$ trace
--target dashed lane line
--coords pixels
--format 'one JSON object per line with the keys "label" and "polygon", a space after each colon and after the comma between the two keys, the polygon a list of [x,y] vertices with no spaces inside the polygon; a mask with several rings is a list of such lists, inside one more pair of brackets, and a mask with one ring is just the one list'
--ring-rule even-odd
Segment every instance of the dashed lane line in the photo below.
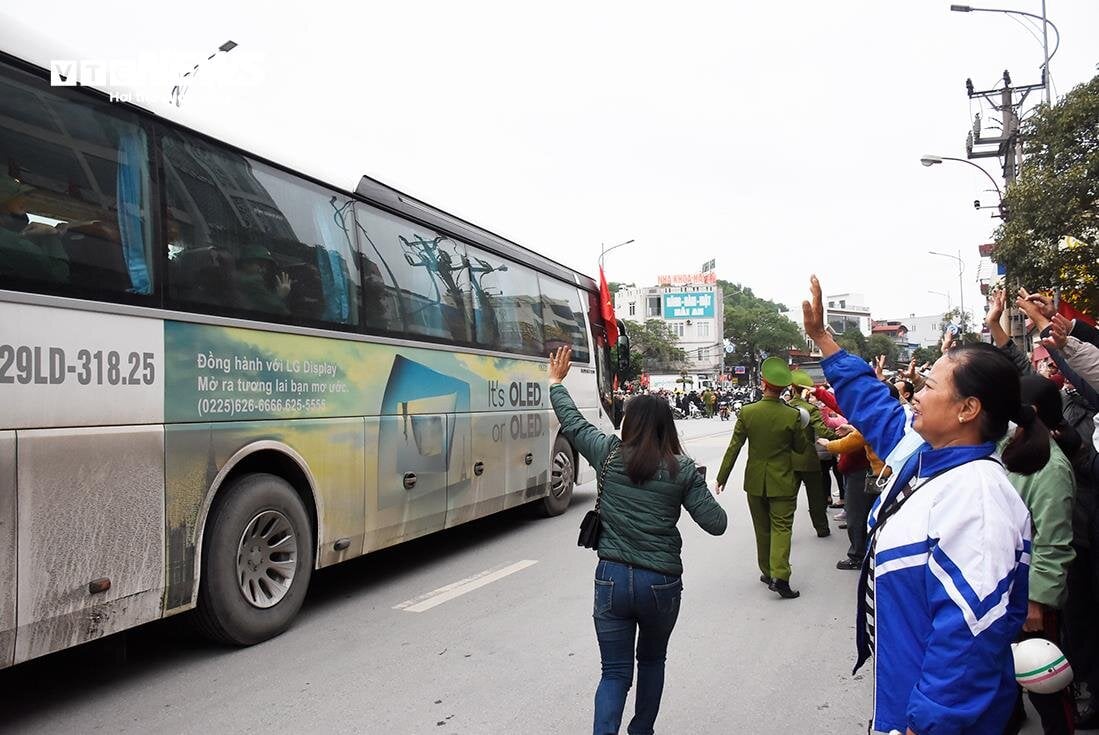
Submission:
{"label": "dashed lane line", "polygon": [[416,613],[423,612],[520,571],[538,563],[536,560],[522,560],[501,568],[489,569],[396,605],[393,609]]}

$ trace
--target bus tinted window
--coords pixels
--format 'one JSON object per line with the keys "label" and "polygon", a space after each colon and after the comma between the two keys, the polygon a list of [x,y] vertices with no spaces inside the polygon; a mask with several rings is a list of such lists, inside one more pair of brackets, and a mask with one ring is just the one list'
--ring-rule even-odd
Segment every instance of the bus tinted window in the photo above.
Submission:
{"label": "bus tinted window", "polygon": [[229,151],[215,148],[197,139],[169,132],[163,140],[168,211],[167,221],[170,298],[181,302],[265,319],[329,325],[357,326],[360,313],[360,288],[351,223],[350,199]]}
{"label": "bus tinted window", "polygon": [[495,255],[470,247],[468,253],[468,265],[469,279],[472,286],[474,333],[478,344],[484,348],[545,357],[542,329],[542,306],[535,272]]}
{"label": "bus tinted window", "polygon": [[588,362],[590,357],[582,302],[577,287],[541,275],[539,279],[543,309],[545,349],[550,351],[564,345],[572,346],[573,351],[572,360],[578,362]]}
{"label": "bus tinted window", "polygon": [[0,286],[58,293],[75,292],[116,301],[125,294],[150,295],[153,291],[149,153],[147,135],[132,116],[108,110],[109,105],[83,97],[76,101],[56,93],[37,80],[12,72],[0,73],[0,160],[7,164],[0,171]]}
{"label": "bus tinted window", "polygon": [[365,283],[365,325],[372,330],[397,336],[427,337],[469,345],[472,341],[470,311],[470,287],[464,263],[465,249],[463,245],[428,228],[364,205],[358,205],[355,211]]}

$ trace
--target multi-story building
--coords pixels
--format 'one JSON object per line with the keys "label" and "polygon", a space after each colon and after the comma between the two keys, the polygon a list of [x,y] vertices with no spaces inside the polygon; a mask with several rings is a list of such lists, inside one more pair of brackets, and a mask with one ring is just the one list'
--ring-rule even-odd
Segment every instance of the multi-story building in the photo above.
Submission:
{"label": "multi-story building", "polygon": [[[870,308],[865,305],[865,296],[856,292],[823,296],[824,322],[836,336],[852,330],[861,332],[866,338],[873,334]],[[787,311],[782,313],[802,329],[802,318],[801,308],[791,311]],[[819,356],[819,351],[814,342],[804,335],[804,330],[802,330],[808,355]]]}
{"label": "multi-story building", "polygon": [[907,341],[913,348],[934,346],[940,343],[947,324],[943,313],[922,316],[911,314],[906,317],[885,320],[882,324],[903,324],[907,329]]}
{"label": "multi-story building", "polygon": [[[619,289],[614,296],[615,315],[619,320],[643,323],[650,319],[660,320],[668,324],[677,339],[678,346],[686,352],[687,362],[682,368],[692,373],[713,376],[721,373],[723,358],[723,290],[715,284],[690,284],[624,288]],[[660,370],[679,370],[680,366],[650,366],[651,373]]]}

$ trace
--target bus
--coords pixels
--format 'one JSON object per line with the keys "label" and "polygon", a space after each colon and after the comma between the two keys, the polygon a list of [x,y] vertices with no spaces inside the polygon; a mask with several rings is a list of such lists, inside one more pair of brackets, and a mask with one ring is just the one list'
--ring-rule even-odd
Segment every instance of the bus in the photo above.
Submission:
{"label": "bus", "polygon": [[556,346],[571,345],[575,367],[566,382],[583,414],[604,430],[613,430],[613,372],[596,282],[535,252],[364,176],[353,190],[341,189],[89,89],[51,86],[45,69],[10,55],[0,55],[0,528],[0,668],[191,609],[201,630],[217,641],[247,646],[285,631],[300,608],[314,570],[527,503],[549,516],[565,512],[576,484],[594,477],[562,435],[548,401],[547,354]]}

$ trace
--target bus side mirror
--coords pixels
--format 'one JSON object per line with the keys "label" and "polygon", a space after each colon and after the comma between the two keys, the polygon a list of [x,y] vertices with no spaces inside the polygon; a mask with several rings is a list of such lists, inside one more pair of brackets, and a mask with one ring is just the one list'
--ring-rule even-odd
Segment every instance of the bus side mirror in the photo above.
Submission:
{"label": "bus side mirror", "polygon": [[629,373],[631,363],[630,356],[630,339],[625,326],[622,321],[617,321],[619,335],[619,339],[617,343],[617,355],[616,374],[621,378]]}

